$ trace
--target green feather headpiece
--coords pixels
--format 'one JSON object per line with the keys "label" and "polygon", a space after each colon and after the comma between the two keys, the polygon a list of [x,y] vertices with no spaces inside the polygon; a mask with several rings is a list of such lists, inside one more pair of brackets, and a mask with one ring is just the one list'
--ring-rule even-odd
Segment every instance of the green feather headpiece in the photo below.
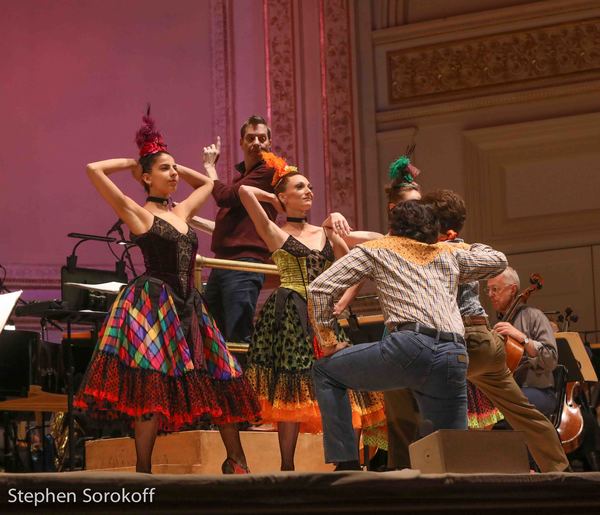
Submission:
{"label": "green feather headpiece", "polygon": [[390,164],[389,171],[389,176],[391,180],[396,180],[400,177],[402,178],[402,182],[407,182],[409,183],[414,181],[414,177],[412,175],[409,170],[410,160],[406,155],[403,155]]}

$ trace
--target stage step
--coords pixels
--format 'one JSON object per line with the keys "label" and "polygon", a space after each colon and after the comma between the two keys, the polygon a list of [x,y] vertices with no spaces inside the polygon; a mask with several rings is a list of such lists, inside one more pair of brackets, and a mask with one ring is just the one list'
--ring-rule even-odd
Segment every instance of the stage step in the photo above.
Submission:
{"label": "stage step", "polygon": [[[164,474],[221,474],[221,465],[225,458],[225,449],[218,431],[187,431],[158,436],[153,455],[153,473]],[[135,450],[133,438],[116,438],[86,441],[86,470],[127,472],[135,470]],[[280,460],[277,433],[270,431],[242,431],[240,435],[250,469],[255,473],[270,473],[280,471]],[[324,463],[323,452],[322,435],[299,434],[295,458],[296,472],[325,472],[333,470],[333,466]]]}

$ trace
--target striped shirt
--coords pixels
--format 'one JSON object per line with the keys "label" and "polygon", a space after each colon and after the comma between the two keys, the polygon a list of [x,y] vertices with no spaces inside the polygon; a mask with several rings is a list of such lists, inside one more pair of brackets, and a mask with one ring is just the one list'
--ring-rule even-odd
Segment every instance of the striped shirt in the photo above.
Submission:
{"label": "striped shirt", "polygon": [[[479,282],[474,281],[469,283],[459,284],[457,301],[459,306],[460,312],[463,317],[468,316],[488,316],[481,304],[480,299],[480,287]],[[449,244],[464,243],[464,240],[457,238],[456,239],[445,241]]]}
{"label": "striped shirt", "polygon": [[335,340],[332,330],[334,322],[332,311],[334,300],[349,287],[368,277],[375,282],[385,322],[391,330],[399,323],[416,322],[439,330],[463,334],[464,328],[457,302],[458,285],[496,276],[508,266],[505,255],[483,244],[473,244],[469,246],[462,244],[449,245],[444,243],[429,245],[407,238],[389,235],[356,247],[313,281],[309,287],[309,312],[322,346],[332,345]]}

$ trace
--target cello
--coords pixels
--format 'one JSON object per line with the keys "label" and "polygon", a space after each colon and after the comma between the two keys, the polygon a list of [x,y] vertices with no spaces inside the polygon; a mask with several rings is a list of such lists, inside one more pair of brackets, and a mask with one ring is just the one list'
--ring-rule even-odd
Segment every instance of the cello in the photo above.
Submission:
{"label": "cello", "polygon": [[[581,383],[577,381],[566,383],[566,393],[564,399],[560,423],[557,429],[558,434],[565,453],[570,453],[576,450],[582,444],[584,432],[584,420],[581,405],[577,403],[576,398],[585,395]],[[573,313],[572,308],[566,308],[564,316],[560,314],[559,321],[563,323],[562,332],[569,332],[569,323],[578,321],[577,315]]]}
{"label": "cello", "polygon": [[[543,279],[540,274],[535,273],[530,275],[530,286],[525,289],[515,297],[504,315],[503,320],[507,322],[512,323],[521,305],[526,303],[530,296],[535,292],[539,290],[543,287]],[[505,345],[505,352],[507,365],[510,371],[514,372],[521,360],[524,352],[524,344],[509,336],[504,337]]]}

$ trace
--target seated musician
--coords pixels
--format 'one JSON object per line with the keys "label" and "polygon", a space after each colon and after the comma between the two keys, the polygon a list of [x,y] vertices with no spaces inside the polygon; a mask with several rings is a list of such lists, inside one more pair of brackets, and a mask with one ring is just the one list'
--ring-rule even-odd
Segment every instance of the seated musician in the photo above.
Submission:
{"label": "seated musician", "polygon": [[493,327],[499,334],[511,337],[524,345],[524,352],[523,357],[514,373],[515,380],[531,403],[546,416],[550,416],[554,411],[556,407],[553,372],[557,365],[558,354],[556,342],[551,325],[547,317],[537,308],[527,305],[520,306],[512,322],[502,320],[502,314],[505,313],[519,292],[520,288],[519,276],[513,268],[508,267],[503,273],[487,281],[487,292],[494,308],[499,315],[500,321]]}

